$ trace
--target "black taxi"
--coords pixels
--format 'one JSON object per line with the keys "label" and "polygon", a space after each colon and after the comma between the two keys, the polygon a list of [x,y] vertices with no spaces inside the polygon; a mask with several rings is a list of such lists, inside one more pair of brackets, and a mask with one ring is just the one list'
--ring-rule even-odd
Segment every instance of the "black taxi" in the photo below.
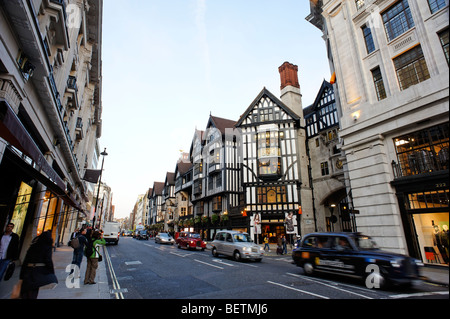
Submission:
{"label": "black taxi", "polygon": [[408,256],[393,253],[380,250],[371,238],[360,233],[348,233],[311,233],[305,236],[301,242],[298,248],[293,250],[292,257],[296,265],[304,268],[305,275],[311,275],[316,272],[326,272],[363,278],[368,288],[383,288],[390,284],[401,285],[410,285],[415,283],[420,279],[419,268],[424,265],[418,260]]}

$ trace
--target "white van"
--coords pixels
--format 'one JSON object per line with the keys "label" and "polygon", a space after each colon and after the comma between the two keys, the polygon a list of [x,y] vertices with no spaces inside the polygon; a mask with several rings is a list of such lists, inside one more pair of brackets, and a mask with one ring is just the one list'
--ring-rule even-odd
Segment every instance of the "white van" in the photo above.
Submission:
{"label": "white van", "polygon": [[105,223],[103,227],[103,238],[105,239],[106,243],[113,243],[117,245],[119,241],[120,229],[120,224],[117,222],[105,222]]}

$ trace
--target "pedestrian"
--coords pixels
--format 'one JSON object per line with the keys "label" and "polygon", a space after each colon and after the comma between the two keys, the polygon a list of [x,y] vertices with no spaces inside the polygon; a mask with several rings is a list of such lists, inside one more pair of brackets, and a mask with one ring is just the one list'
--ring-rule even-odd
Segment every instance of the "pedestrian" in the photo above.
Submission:
{"label": "pedestrian", "polygon": [[[106,243],[105,239],[103,239],[103,234],[95,230],[92,235],[92,254],[87,257],[87,267],[85,275],[84,284],[96,284],[95,280],[96,272],[98,266],[99,258],[101,262],[101,256],[98,250],[100,245],[105,245]],[[88,246],[85,247],[88,248]]]}
{"label": "pedestrian", "polygon": [[270,252],[269,240],[267,234],[264,238],[264,252],[267,246],[268,249],[268,252]]}
{"label": "pedestrian", "polygon": [[282,244],[282,239],[281,234],[279,237],[278,235],[277,244],[277,255],[281,255],[283,253]]}
{"label": "pedestrian", "polygon": [[[86,228],[82,228],[75,238],[78,238],[79,244],[78,248],[74,248],[73,255],[72,264],[77,265],[78,267],[76,275],[79,279],[80,269],[84,253],[84,248],[88,240],[87,240],[86,236],[87,230]],[[72,269],[70,274],[74,273],[74,269]]]}
{"label": "pedestrian", "polygon": [[0,237],[0,283],[9,263],[19,258],[19,236],[15,233],[13,231],[15,225],[12,223],[8,223],[4,232]]}
{"label": "pedestrian", "polygon": [[39,288],[54,283],[58,283],[54,270],[52,258],[53,240],[50,231],[46,231],[34,238],[28,250],[22,265],[19,279],[20,291],[20,297],[23,299],[37,299]]}
{"label": "pedestrian", "polygon": [[287,244],[286,240],[285,235],[282,235],[282,254],[287,254]]}

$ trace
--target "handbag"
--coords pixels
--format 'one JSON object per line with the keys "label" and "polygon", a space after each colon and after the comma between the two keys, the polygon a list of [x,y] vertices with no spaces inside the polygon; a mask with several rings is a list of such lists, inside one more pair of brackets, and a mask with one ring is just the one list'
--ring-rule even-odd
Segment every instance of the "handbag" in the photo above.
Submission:
{"label": "handbag", "polygon": [[8,281],[13,275],[15,270],[15,263],[14,261],[10,261],[6,268],[4,277],[4,281]]}
{"label": "handbag", "polygon": [[98,258],[98,262],[101,262],[103,260],[102,256],[97,249],[97,247],[95,247],[95,249],[99,256]]}

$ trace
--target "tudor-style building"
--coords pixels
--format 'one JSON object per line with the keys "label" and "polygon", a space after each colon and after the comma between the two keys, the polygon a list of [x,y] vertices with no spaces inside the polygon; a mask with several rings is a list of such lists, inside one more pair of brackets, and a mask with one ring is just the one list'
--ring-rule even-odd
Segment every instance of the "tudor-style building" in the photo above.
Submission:
{"label": "tudor-style building", "polygon": [[149,194],[149,219],[148,224],[151,225],[155,225],[161,223],[161,225],[164,221],[164,219],[162,213],[161,214],[162,210],[163,198],[162,194],[164,187],[164,183],[162,182],[155,182],[153,183],[152,192],[150,196]]}
{"label": "tudor-style building", "polygon": [[[253,238],[258,242],[267,235],[270,241],[275,242],[280,235],[301,235],[301,225],[300,218],[303,211],[301,196],[302,196],[302,170],[305,166],[301,164],[303,157],[299,156],[304,148],[305,139],[303,134],[299,135],[302,112],[301,105],[301,97],[297,74],[297,67],[287,62],[280,67],[282,86],[282,95],[289,106],[284,103],[265,88],[259,94],[247,109],[236,124],[237,128],[241,130],[242,163],[241,178],[245,199],[245,207],[243,215],[248,217],[248,227]],[[306,169],[303,175],[307,175]],[[296,107],[294,111],[291,107]]]}
{"label": "tudor-style building", "polygon": [[[190,153],[190,157],[193,167],[193,176],[192,195],[191,199],[193,206],[195,219],[198,217],[205,217],[202,223],[196,223],[194,227],[197,231],[202,232],[204,238],[208,239],[212,239],[216,230],[227,227],[229,216],[238,215],[240,211],[239,205],[240,201],[239,167],[237,142],[239,142],[235,134],[234,126],[235,121],[213,116],[210,115],[205,131],[196,131],[193,140]],[[206,217],[209,218],[205,223]]]}

